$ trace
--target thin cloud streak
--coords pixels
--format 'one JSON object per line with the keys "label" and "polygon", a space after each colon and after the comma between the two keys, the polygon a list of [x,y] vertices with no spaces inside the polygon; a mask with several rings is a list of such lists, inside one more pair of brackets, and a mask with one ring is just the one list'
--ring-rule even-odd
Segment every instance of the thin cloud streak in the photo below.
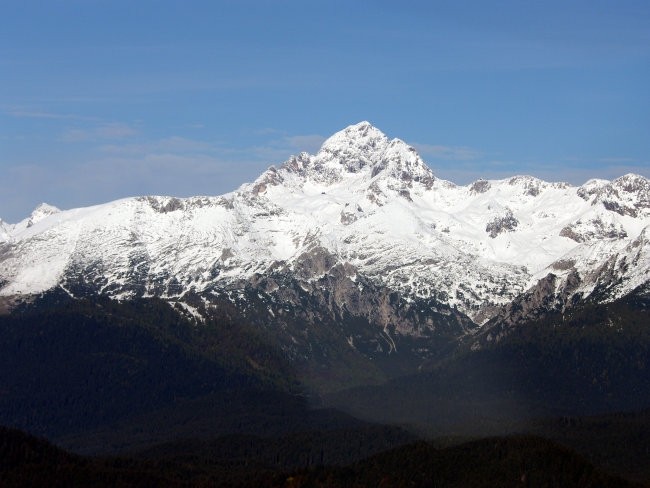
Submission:
{"label": "thin cloud streak", "polygon": [[17,110],[7,110],[6,113],[12,117],[21,118],[49,119],[56,120],[67,120],[90,121],[96,122],[102,120],[98,118],[73,114],[63,114],[51,112],[39,111]]}
{"label": "thin cloud streak", "polygon": [[421,156],[437,159],[444,159],[458,161],[476,160],[482,156],[482,153],[469,147],[459,146],[453,146],[437,145],[414,143],[413,146]]}
{"label": "thin cloud streak", "polygon": [[179,136],[173,136],[165,138],[141,143],[115,144],[102,145],[98,147],[98,150],[103,153],[119,155],[141,155],[149,153],[169,152],[176,153],[180,152],[190,154],[198,152],[214,152],[218,151],[218,147],[211,143],[203,141],[191,139]]}
{"label": "thin cloud streak", "polygon": [[442,165],[432,168],[436,176],[460,185],[467,185],[481,178],[491,180],[505,179],[519,175],[529,175],[550,182],[565,182],[578,187],[593,178],[612,180],[629,173],[639,174],[647,178],[650,177],[650,162],[638,162],[634,164],[604,164],[594,163],[580,167],[576,166],[568,166],[560,162],[548,163],[535,162],[519,163],[511,161],[494,160],[461,162],[451,165]]}
{"label": "thin cloud streak", "polygon": [[326,138],[323,136],[314,134],[312,135],[298,135],[285,137],[284,140],[288,145],[288,146],[311,154],[315,154],[319,150]]}
{"label": "thin cloud streak", "polygon": [[120,123],[108,123],[89,129],[78,129],[80,128],[69,129],[61,136],[60,141],[73,143],[77,142],[94,141],[108,139],[122,139],[131,137],[139,133],[136,129],[126,124]]}

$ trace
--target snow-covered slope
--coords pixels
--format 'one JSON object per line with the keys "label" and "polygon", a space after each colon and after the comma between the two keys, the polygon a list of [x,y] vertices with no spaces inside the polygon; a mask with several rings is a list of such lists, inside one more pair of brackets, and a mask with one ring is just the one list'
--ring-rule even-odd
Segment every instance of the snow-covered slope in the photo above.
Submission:
{"label": "snow-covered slope", "polygon": [[[591,180],[578,188],[565,183],[548,183],[529,176],[517,176],[503,180],[480,180],[464,187],[436,178],[412,147],[397,139],[391,140],[366,121],[347,128],[328,139],[316,155],[301,153],[277,168],[271,167],[256,180],[224,196],[187,198],[147,197],[125,199],[93,207],[64,211],[42,205],[27,219],[15,225],[0,223],[0,295],[35,294],[56,286],[82,283],[91,290],[117,297],[144,296],[180,297],[191,291],[209,300],[210,293],[236,289],[256,275],[264,275],[282,267],[290,272],[314,249],[325,249],[337,263],[345,264],[352,274],[397,292],[407,301],[430,298],[458,309],[480,323],[550,273],[566,278],[575,272],[580,278],[579,292],[585,296],[606,285],[606,299],[617,298],[650,279],[648,232],[650,224],[650,181],[638,175],[626,175],[613,181]],[[317,279],[329,270],[318,268],[305,275],[303,267],[299,278],[306,283]]]}

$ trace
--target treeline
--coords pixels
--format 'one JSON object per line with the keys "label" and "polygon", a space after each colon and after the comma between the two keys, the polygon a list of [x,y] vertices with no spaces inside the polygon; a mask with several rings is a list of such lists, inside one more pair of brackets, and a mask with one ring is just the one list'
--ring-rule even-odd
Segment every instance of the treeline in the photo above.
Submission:
{"label": "treeline", "polygon": [[564,416],[560,418],[539,420],[528,426],[528,432],[553,440],[574,450],[587,458],[591,463],[604,469],[608,472],[639,481],[650,481],[650,410],[635,412],[619,413],[589,417]]}
{"label": "treeline", "polygon": [[52,437],[90,429],[133,415],[157,409],[181,400],[217,393],[224,395],[244,389],[299,391],[290,367],[280,353],[251,327],[218,316],[200,327],[178,314],[168,303],[153,298],[120,302],[101,297],[75,300],[54,291],[35,303],[24,305],[10,315],[0,317],[0,422]]}
{"label": "treeline", "polygon": [[390,487],[491,488],[496,486],[504,488],[514,487],[579,487],[590,488],[603,487],[622,488],[636,486],[632,483],[601,472],[583,458],[571,451],[541,438],[526,436],[503,438],[489,438],[439,450],[429,443],[421,442],[377,455],[348,467],[338,468],[321,468],[291,475],[291,487],[354,487],[383,486]]}
{"label": "treeline", "polygon": [[[0,480],[3,487],[45,486],[56,487],[95,486],[209,486],[272,487],[362,487],[372,486],[395,487],[558,487],[623,488],[637,485],[601,472],[575,453],[543,439],[531,437],[491,438],[442,449],[425,442],[419,442],[394,449],[345,466],[326,466],[319,463],[309,469],[285,470],[278,464],[253,455],[240,460],[220,448],[195,456],[191,454],[182,459],[156,456],[152,451],[146,460],[119,458],[88,458],[71,455],[42,441],[14,430],[0,428]],[[232,440],[236,452],[241,441]],[[300,444],[289,449],[299,449]]]}

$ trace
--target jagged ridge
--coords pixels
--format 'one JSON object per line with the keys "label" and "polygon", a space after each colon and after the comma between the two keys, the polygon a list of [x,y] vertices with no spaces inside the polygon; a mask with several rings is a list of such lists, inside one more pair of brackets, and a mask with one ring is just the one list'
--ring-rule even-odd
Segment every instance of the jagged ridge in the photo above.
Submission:
{"label": "jagged ridge", "polygon": [[[650,223],[650,182],[640,175],[626,175],[613,181],[591,180],[579,188],[563,183],[548,183],[526,175],[502,180],[480,180],[464,187],[436,178],[412,147],[398,139],[390,140],[369,122],[361,122],[331,136],[316,155],[299,154],[277,168],[271,167],[255,181],[221,197],[172,198],[156,196],[126,199],[88,208],[63,211],[43,205],[19,224],[0,223],[0,296],[31,295],[60,285],[69,290],[82,289],[115,297],[152,296],[181,300],[190,293],[199,295],[206,305],[214,295],[226,293],[234,297],[258,276],[270,275],[279,267],[294,275],[297,285],[307,290],[339,265],[350,271],[346,285],[362,290],[364,282],[399,295],[401,303],[435,303],[482,323],[551,272],[563,283],[571,279],[572,289],[583,298],[605,287],[602,299],[616,299],[649,279],[647,228]],[[325,250],[327,266],[300,267],[315,248]],[[399,315],[393,312],[384,321],[371,317],[383,331]],[[399,328],[401,334],[418,334],[418,327]],[[354,303],[336,303],[355,315]],[[191,314],[200,312],[188,305]],[[280,297],[278,289],[269,294]]]}

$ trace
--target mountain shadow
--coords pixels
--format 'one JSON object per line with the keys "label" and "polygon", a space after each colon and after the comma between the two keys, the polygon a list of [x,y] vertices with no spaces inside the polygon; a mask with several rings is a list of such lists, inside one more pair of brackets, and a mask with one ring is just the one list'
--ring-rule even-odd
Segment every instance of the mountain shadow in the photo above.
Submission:
{"label": "mountain shadow", "polygon": [[52,292],[33,303],[22,306],[9,315],[0,316],[0,370],[4,372],[0,379],[0,423],[52,438],[84,431],[205,395],[218,395],[226,398],[239,391],[282,391],[290,398],[301,393],[289,364],[256,330],[235,322],[211,323],[198,327],[178,314],[168,303],[155,299],[138,300],[121,302],[100,297],[89,300],[75,300],[61,293]]}
{"label": "mountain shadow", "polygon": [[[289,441],[268,440],[254,447],[251,438],[232,438],[205,444],[185,444],[189,451],[182,457],[169,455],[169,446],[162,446],[136,458],[92,458],[70,454],[46,442],[13,429],[0,428],[0,478],[4,487],[41,486],[63,487],[86,486],[155,486],[326,487],[405,486],[428,487],[493,487],[631,487],[636,485],[602,472],[578,455],[549,441],[533,437],[491,438],[442,449],[425,442],[411,444],[391,450],[342,466],[324,466],[317,460],[304,458],[290,461],[295,465],[303,464],[303,469],[283,470],[283,460],[289,460],[308,439],[293,438]],[[335,435],[329,438],[338,445],[347,438],[343,436],[337,440]]]}

